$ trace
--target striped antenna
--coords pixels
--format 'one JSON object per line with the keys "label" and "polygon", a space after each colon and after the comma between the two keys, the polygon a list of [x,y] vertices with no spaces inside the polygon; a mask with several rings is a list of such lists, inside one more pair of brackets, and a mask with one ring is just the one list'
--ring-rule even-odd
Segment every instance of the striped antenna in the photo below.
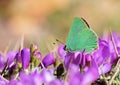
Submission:
{"label": "striped antenna", "polygon": [[56,40],[56,41],[62,44],[65,44],[63,42],[57,39]]}
{"label": "striped antenna", "polygon": [[90,27],[88,23],[85,19],[81,17],[81,18],[85,23],[88,27],[89,29]]}

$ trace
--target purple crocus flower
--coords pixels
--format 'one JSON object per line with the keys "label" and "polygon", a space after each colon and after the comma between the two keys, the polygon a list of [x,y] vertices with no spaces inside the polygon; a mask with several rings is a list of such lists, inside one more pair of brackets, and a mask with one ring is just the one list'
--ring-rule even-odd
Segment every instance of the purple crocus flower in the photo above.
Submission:
{"label": "purple crocus flower", "polygon": [[21,63],[22,61],[21,55],[21,51],[18,51],[16,54],[15,58],[17,62]]}
{"label": "purple crocus flower", "polygon": [[12,80],[7,84],[10,85],[24,85],[22,83],[16,80]]}
{"label": "purple crocus flower", "polygon": [[71,52],[69,53],[65,56],[64,64],[67,70],[68,70],[70,65],[73,61],[72,61],[74,57],[74,53]]}
{"label": "purple crocus flower", "polygon": [[1,54],[0,56],[0,70],[3,70],[5,63],[5,59]]}
{"label": "purple crocus flower", "polygon": [[99,75],[98,71],[98,67],[93,58],[90,54],[86,54],[85,50],[82,52],[68,52],[66,56],[65,57],[64,63],[67,70],[67,72],[69,76],[70,81],[69,82],[70,85],[87,85],[98,79]]}
{"label": "purple crocus flower", "polygon": [[[31,63],[33,67],[31,68],[38,66],[39,63],[41,58],[41,54],[38,50],[37,46],[35,45],[36,46],[32,45],[33,47],[31,49],[27,48],[23,48],[23,49],[17,52],[16,57],[15,57],[17,62],[20,64],[22,63],[22,67],[23,69],[27,69],[28,68],[30,63]],[[31,50],[32,50],[32,51],[31,52]]]}
{"label": "purple crocus flower", "polygon": [[14,63],[16,52],[12,51],[9,52],[5,55],[7,56],[4,56],[0,55],[0,69],[2,70],[5,66],[6,62],[7,64],[7,66],[10,67],[13,65],[14,65],[15,61]]}
{"label": "purple crocus flower", "polygon": [[42,56],[40,52],[34,52],[34,57],[35,55],[37,59],[41,59],[41,55]]}
{"label": "purple crocus flower", "polygon": [[54,53],[53,52],[48,54],[43,58],[42,63],[45,67],[47,67],[55,62]]}
{"label": "purple crocus flower", "polygon": [[23,48],[21,52],[22,63],[22,67],[23,69],[27,69],[30,63],[30,49],[27,48]]}
{"label": "purple crocus flower", "polygon": [[44,69],[40,72],[37,70],[33,71],[32,73],[26,74],[23,72],[20,73],[20,77],[19,80],[11,80],[9,83],[9,85],[44,85],[42,84],[49,85],[63,85],[62,82],[54,77],[53,73],[50,72],[52,71],[45,69]]}
{"label": "purple crocus flower", "polygon": [[112,41],[111,39],[112,36],[115,43],[115,45],[118,47],[120,47],[120,43],[119,45],[120,41],[120,35],[117,33],[116,32],[112,32],[112,35],[111,37],[111,34],[107,34],[107,33],[103,35],[102,39],[108,42],[109,42],[113,43],[110,41]]}
{"label": "purple crocus flower", "polygon": [[81,69],[77,66],[73,64],[72,63],[69,69],[68,72],[69,79],[67,80],[71,80],[67,83],[70,85],[88,85],[92,83],[93,82],[98,79],[99,76],[97,64],[95,63],[93,58],[92,57],[91,64],[88,68],[83,68],[85,69],[84,72],[80,72],[79,69]]}
{"label": "purple crocus flower", "polygon": [[86,66],[90,66],[89,65],[91,62],[91,57],[93,57],[89,54],[87,54],[86,55],[85,50],[82,52],[68,52],[66,56],[65,57],[64,63],[67,70],[69,69],[70,64],[80,65],[82,69],[83,68]]}
{"label": "purple crocus flower", "polygon": [[63,82],[62,83],[59,79],[55,79],[51,81],[51,83],[50,81],[48,85],[64,85]]}
{"label": "purple crocus flower", "polygon": [[[31,45],[30,49],[28,48],[24,48],[16,53],[16,52],[11,51],[6,54],[6,57],[3,57],[3,55],[0,55],[0,71],[4,70],[3,71],[2,76],[0,76],[0,85],[44,85],[42,84],[49,85],[89,85],[95,81],[103,74],[107,73],[112,69],[112,65],[117,62],[118,57],[115,51],[111,35],[104,36],[104,38],[98,40],[98,49],[95,50],[91,53],[86,53],[86,51],[84,49],[81,53],[80,51],[69,52],[64,49],[65,47],[65,45],[63,44],[59,46],[58,51],[59,57],[57,54],[56,58],[53,52],[49,53],[42,59],[41,54],[38,50],[38,47],[35,45]],[[120,53],[120,36],[117,35],[119,34],[113,33],[112,35],[118,52],[118,56]],[[58,64],[54,67],[51,66],[50,68],[47,67],[55,63],[56,61],[57,63]],[[37,67],[40,62],[40,66],[43,66],[43,68],[41,68]],[[7,65],[5,70],[2,69]],[[8,77],[6,78],[10,80],[7,80],[3,77]],[[22,71],[21,69],[21,65],[23,69]],[[60,66],[60,72],[58,71]],[[23,70],[27,70],[29,72],[27,72]],[[30,65],[31,69],[29,67]],[[18,74],[20,75],[15,75]]]}
{"label": "purple crocus flower", "polygon": [[[110,60],[112,64],[116,62],[118,58],[118,57],[119,54],[120,56],[120,36],[115,32],[113,32],[111,36],[111,34],[105,34],[103,35],[103,39],[108,42],[109,47],[110,51],[110,56],[111,54]],[[117,56],[114,46],[115,43],[116,50],[117,48],[118,54]],[[114,41],[114,44],[113,43]]]}
{"label": "purple crocus flower", "polygon": [[13,62],[15,60],[16,52],[11,51],[10,53],[9,51],[7,55],[6,55],[8,62],[8,66],[10,66]]}
{"label": "purple crocus flower", "polygon": [[[22,73],[20,74],[20,81],[23,84],[24,83],[25,85],[37,85],[36,83],[39,83],[41,85],[41,83],[39,79],[39,77],[36,77],[40,75],[35,75],[36,74],[32,75],[32,74],[25,74],[25,73]],[[37,81],[35,82],[35,78]],[[38,79],[38,80],[37,79]],[[39,80],[39,81],[38,80]]]}
{"label": "purple crocus flower", "polygon": [[104,74],[110,71],[112,64],[110,61],[110,56],[111,58],[110,51],[110,50],[108,42],[104,41],[106,40],[99,39],[99,47],[93,54],[94,59],[97,64],[99,68],[99,72],[100,76],[102,74]]}
{"label": "purple crocus flower", "polygon": [[65,46],[66,45],[62,44],[58,47],[58,53],[60,57],[64,60],[65,58],[65,56],[67,52],[64,50]]}
{"label": "purple crocus flower", "polygon": [[34,54],[32,55],[38,59],[41,59],[41,55],[42,56],[40,52],[38,50],[38,46],[36,45],[31,45],[30,51],[31,49],[31,54]]}
{"label": "purple crocus flower", "polygon": [[54,77],[50,70],[44,69],[43,69],[40,74],[40,77],[43,83],[47,83],[52,81],[53,79],[54,81]]}
{"label": "purple crocus flower", "polygon": [[39,77],[36,77],[40,75],[35,76],[37,75],[27,74],[26,74],[22,72],[21,71],[19,80],[11,80],[8,85],[42,85],[39,79]]}
{"label": "purple crocus flower", "polygon": [[48,69],[50,70],[46,69],[43,69],[40,73],[36,72],[35,71],[34,75],[39,75],[39,79],[40,83],[34,85],[40,85],[41,82],[41,84],[52,85],[63,85],[63,84],[59,79],[55,78],[53,73],[53,69]]}

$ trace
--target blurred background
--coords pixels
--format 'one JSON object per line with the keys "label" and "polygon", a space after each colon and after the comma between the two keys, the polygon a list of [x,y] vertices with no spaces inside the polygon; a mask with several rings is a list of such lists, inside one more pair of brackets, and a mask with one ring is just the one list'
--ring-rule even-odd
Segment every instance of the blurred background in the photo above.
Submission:
{"label": "blurred background", "polygon": [[[73,21],[74,17],[82,17],[87,20],[93,30],[100,36],[106,30],[112,29],[114,31],[120,32],[120,0],[71,0],[0,0],[0,49],[1,51],[14,49],[18,49],[22,42],[24,41],[24,46],[27,47],[32,43],[34,43],[38,45],[43,54],[49,51],[53,50],[53,48],[57,45],[53,45],[53,43],[54,43],[61,44],[57,42],[56,43],[55,39],[59,39],[61,42],[65,42],[66,39],[68,34],[69,29]],[[24,39],[23,41],[23,37],[24,35]]]}

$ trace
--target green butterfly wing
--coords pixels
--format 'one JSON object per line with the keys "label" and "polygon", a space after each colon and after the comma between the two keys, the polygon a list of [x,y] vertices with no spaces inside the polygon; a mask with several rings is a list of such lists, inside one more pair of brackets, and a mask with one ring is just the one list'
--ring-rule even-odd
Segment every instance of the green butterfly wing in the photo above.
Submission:
{"label": "green butterfly wing", "polygon": [[84,21],[84,20],[77,17],[76,17],[73,22],[72,26],[68,35],[68,36],[67,40],[66,45],[68,49],[66,49],[70,51],[69,46],[70,48],[71,43],[74,38],[75,36],[76,38],[76,34],[80,32],[81,30],[85,29],[89,29],[87,25]]}
{"label": "green butterfly wing", "polygon": [[70,31],[68,35],[68,38],[67,43],[69,43],[72,39],[72,37],[73,39],[76,34],[77,33],[83,29],[87,29],[88,27],[86,23],[85,24],[84,20],[77,17],[75,18]]}
{"label": "green butterfly wing", "polygon": [[86,52],[90,52],[95,49],[97,48],[98,40],[97,35],[90,29],[89,28],[85,22],[81,19],[77,18],[75,18],[75,19],[72,26],[67,39],[66,44],[66,49],[69,51],[84,51],[82,50],[86,49]]}

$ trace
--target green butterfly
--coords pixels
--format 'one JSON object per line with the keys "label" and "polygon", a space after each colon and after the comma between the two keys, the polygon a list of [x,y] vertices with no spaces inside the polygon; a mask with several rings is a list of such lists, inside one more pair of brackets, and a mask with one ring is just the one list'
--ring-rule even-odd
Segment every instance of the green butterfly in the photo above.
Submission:
{"label": "green butterfly", "polygon": [[66,48],[64,48],[68,51],[81,51],[82,52],[85,48],[86,52],[91,52],[96,49],[97,49],[98,45],[98,38],[94,31],[90,29],[90,28],[86,21],[82,18],[79,18],[77,17],[75,18],[69,33],[68,36],[66,43]]}

